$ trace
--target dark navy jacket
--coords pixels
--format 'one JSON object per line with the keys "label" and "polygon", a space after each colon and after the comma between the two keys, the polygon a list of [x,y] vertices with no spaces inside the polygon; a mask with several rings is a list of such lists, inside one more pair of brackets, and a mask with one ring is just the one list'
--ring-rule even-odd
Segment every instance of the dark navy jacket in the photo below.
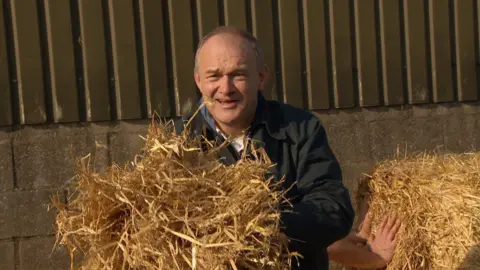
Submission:
{"label": "dark navy jacket", "polygon": [[[300,266],[295,265],[292,269],[328,269],[328,259],[326,248],[334,242],[346,236],[353,225],[354,213],[349,193],[342,181],[342,175],[340,167],[328,143],[326,133],[321,121],[310,112],[285,104],[274,101],[266,101],[260,93],[259,100],[254,121],[250,127],[249,135],[254,141],[258,141],[266,151],[270,159],[276,164],[275,172],[277,180],[285,176],[284,188],[289,188],[296,182],[287,194],[294,206],[293,213],[286,213],[282,215],[282,222],[287,236],[291,238],[290,250],[300,252],[305,258],[300,261]],[[192,120],[190,127],[194,136],[206,135],[209,140],[223,141],[223,137],[217,134],[212,117],[205,108]],[[228,146],[219,154],[226,164],[231,164],[237,161],[240,156],[232,146]],[[181,132],[185,122],[189,120],[191,116],[186,115],[175,120],[176,132]]]}

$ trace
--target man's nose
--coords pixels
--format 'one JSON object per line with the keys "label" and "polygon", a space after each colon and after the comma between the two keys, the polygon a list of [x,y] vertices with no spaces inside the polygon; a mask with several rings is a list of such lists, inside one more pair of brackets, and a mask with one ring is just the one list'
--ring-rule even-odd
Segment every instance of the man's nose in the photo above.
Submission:
{"label": "man's nose", "polygon": [[221,79],[219,83],[220,83],[219,87],[219,91],[223,94],[230,94],[234,92],[235,91],[235,87],[233,83],[233,79],[232,77],[228,75],[224,75]]}

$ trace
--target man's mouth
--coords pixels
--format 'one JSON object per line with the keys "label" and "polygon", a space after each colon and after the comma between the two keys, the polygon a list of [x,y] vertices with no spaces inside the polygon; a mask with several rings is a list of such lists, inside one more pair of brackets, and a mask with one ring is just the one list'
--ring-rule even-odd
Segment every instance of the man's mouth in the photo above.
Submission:
{"label": "man's mouth", "polygon": [[234,100],[224,100],[218,99],[220,100],[216,100],[221,104],[228,104],[235,103],[238,101]]}
{"label": "man's mouth", "polygon": [[237,100],[233,100],[227,99],[229,100],[223,99],[217,99],[216,101],[218,102],[220,106],[226,109],[235,107],[237,105],[238,101]]}

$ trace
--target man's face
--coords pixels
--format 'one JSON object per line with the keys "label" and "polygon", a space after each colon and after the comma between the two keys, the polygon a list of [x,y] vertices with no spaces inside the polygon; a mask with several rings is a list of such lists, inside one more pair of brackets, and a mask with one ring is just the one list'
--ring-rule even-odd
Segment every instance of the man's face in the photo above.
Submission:
{"label": "man's face", "polygon": [[266,69],[258,71],[255,51],[249,43],[241,38],[230,34],[220,34],[210,38],[203,46],[198,57],[198,63],[197,70],[194,75],[196,83],[206,101],[211,101],[211,103],[207,103],[207,108],[213,117],[220,126],[239,127],[244,128],[248,127],[253,118],[255,112],[257,101],[257,91],[263,89],[266,79]]}

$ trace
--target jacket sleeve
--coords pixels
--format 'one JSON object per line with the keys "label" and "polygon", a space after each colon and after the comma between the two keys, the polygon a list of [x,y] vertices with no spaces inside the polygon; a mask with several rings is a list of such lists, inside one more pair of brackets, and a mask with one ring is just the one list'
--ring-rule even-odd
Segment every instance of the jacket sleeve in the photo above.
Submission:
{"label": "jacket sleeve", "polygon": [[316,119],[310,121],[303,131],[303,139],[299,142],[297,151],[297,189],[301,199],[294,205],[292,211],[283,215],[283,221],[287,235],[291,239],[291,248],[301,253],[314,253],[326,248],[336,241],[348,235],[351,229],[354,218],[354,211],[348,189],[342,184],[342,175],[340,166],[329,146],[324,126]]}

